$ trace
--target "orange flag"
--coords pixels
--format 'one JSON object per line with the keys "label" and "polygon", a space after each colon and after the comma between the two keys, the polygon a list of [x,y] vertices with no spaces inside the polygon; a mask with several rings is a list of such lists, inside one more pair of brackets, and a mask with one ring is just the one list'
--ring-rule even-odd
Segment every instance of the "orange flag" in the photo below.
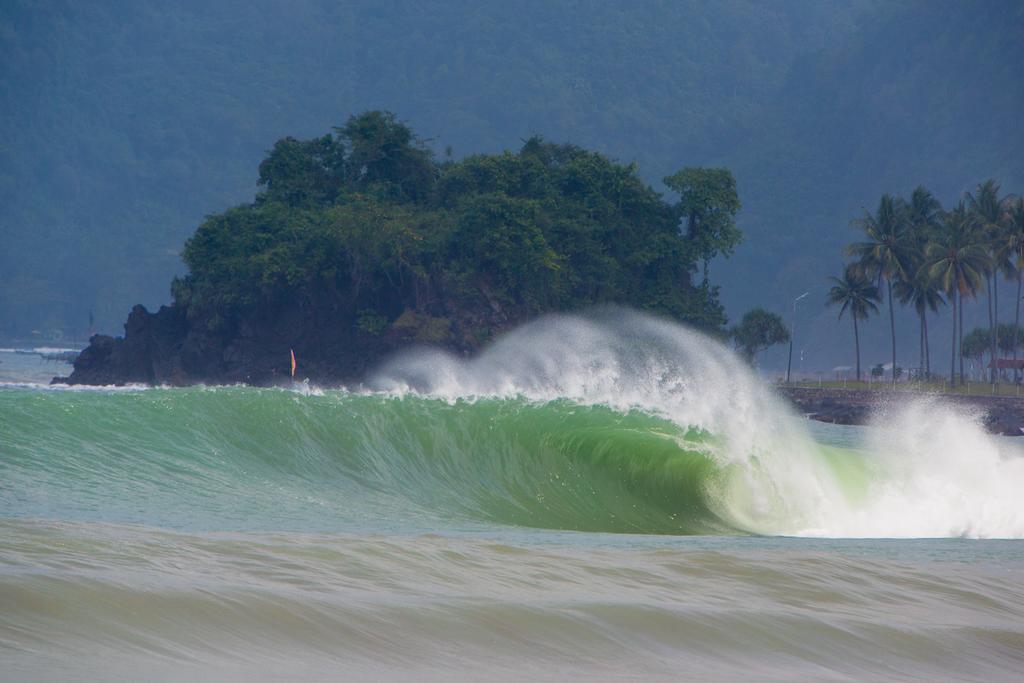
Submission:
{"label": "orange flag", "polygon": [[294,380],[297,365],[294,350],[290,350],[291,362],[291,376]]}

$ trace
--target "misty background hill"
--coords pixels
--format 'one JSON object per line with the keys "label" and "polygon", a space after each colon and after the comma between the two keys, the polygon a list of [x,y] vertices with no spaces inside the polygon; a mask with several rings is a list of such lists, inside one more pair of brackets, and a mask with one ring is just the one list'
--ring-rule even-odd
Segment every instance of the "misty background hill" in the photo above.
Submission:
{"label": "misty background hill", "polygon": [[[443,157],[518,148],[533,133],[557,142],[571,142],[638,164],[640,174],[660,189],[660,179],[686,165],[727,165],[738,179],[744,242],[731,259],[713,262],[710,273],[733,320],[756,304],[790,316],[792,297],[810,290],[797,319],[797,345],[806,369],[851,363],[852,334],[823,305],[829,274],[839,274],[843,246],[857,236],[848,223],[886,191],[907,194],[921,182],[947,206],[981,180],[995,176],[1007,192],[1024,193],[1024,3],[1016,0],[875,2],[527,2],[113,1],[94,8],[83,3],[6,0],[0,12],[0,337],[26,336],[34,330],[84,338],[91,310],[99,330],[117,334],[131,305],[168,303],[170,278],[182,271],[179,249],[204,216],[253,197],[259,160],[280,136],[313,137],[367,109],[392,109]],[[865,364],[887,357],[887,324],[878,318],[864,329]],[[902,316],[900,364],[916,362],[917,321],[909,311]],[[933,364],[949,357],[944,310],[934,326]],[[785,349],[777,349],[763,364],[784,366]],[[982,321],[982,306],[972,307],[965,322]],[[1012,296],[1006,296],[1003,319],[1012,314]]]}

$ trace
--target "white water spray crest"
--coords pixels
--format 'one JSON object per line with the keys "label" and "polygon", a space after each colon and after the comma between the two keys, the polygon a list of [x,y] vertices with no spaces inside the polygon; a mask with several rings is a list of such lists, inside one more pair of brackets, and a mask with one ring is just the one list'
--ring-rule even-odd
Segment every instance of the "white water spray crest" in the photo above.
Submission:
{"label": "white water spray crest", "polygon": [[60,383],[49,383],[25,381],[0,381],[0,388],[19,389],[29,389],[39,391],[68,392],[113,393],[125,393],[145,391],[152,389],[150,385],[134,383],[122,384],[94,385],[84,385],[80,384],[72,385]]}
{"label": "white water spray crest", "polygon": [[874,484],[870,504],[863,507],[851,521],[855,524],[842,530],[848,535],[865,536],[884,526],[891,536],[914,537],[1024,538],[1024,450],[1017,440],[992,436],[984,431],[981,412],[966,412],[935,399],[894,405],[876,415],[868,446],[882,474]]}
{"label": "white water spray crest", "polygon": [[610,308],[582,316],[548,316],[508,334],[475,359],[463,360],[438,352],[418,352],[397,359],[383,369],[372,383],[378,388],[398,392],[412,391],[448,399],[486,396],[546,401],[565,399],[586,405],[604,405],[620,411],[639,410],[669,419],[684,429],[697,428],[713,436],[716,444],[709,454],[730,471],[726,490],[708,492],[720,515],[742,528],[761,533],[787,533],[794,522],[802,528],[808,515],[817,510],[816,499],[838,495],[814,455],[816,448],[802,421],[791,414],[740,358],[721,343],[689,328],[622,309]]}
{"label": "white water spray crest", "polygon": [[693,427],[734,440],[741,436],[736,455],[745,459],[770,432],[791,432],[793,424],[782,430],[780,422],[790,422],[790,416],[776,406],[776,399],[741,361],[722,344],[687,328],[622,309],[606,308],[587,316],[547,316],[507,334],[475,359],[465,360],[437,351],[416,351],[397,358],[383,368],[370,383],[376,389],[398,393],[413,392],[450,400],[479,397],[520,398],[535,401],[569,400],[586,405],[603,405],[623,412],[635,409],[662,416],[684,427]]}
{"label": "white water spray crest", "polygon": [[682,427],[702,429],[715,437],[714,456],[727,474],[712,501],[720,514],[740,528],[757,533],[833,537],[905,537],[920,536],[1024,537],[1024,458],[1006,456],[1007,445],[982,431],[976,419],[932,403],[910,403],[890,412],[873,428],[864,452],[844,454],[855,462],[868,483],[855,495],[799,418],[731,351],[717,341],[685,327],[623,309],[606,308],[581,316],[547,316],[507,334],[475,359],[465,360],[437,351],[415,351],[391,361],[370,382],[372,388],[401,395],[412,392],[450,401],[485,397],[522,398],[535,401],[568,400],[587,405],[604,405],[620,411],[640,410],[670,419]]}

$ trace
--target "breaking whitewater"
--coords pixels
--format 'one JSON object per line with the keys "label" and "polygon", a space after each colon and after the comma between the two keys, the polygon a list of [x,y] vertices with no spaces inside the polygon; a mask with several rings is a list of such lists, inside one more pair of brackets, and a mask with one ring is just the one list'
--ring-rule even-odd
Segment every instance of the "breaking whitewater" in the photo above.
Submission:
{"label": "breaking whitewater", "polygon": [[976,417],[935,402],[895,406],[867,429],[813,424],[797,417],[726,348],[686,328],[620,309],[579,317],[548,317],[509,334],[477,359],[463,360],[425,349],[396,358],[359,389],[213,387],[87,390],[14,383],[0,387],[0,646],[6,669],[17,679],[189,679],[206,673],[220,679],[444,678],[687,677],[776,680],[956,677],[1011,681],[1024,666],[1024,546],[1024,455],[1017,441],[987,435]]}

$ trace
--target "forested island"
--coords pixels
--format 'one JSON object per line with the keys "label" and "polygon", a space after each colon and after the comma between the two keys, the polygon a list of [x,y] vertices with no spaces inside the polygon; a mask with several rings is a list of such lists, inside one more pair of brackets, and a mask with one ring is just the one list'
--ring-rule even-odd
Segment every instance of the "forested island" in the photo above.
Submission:
{"label": "forested island", "polygon": [[[715,287],[709,281],[708,264],[716,255],[729,255],[741,237],[733,219],[740,206],[734,178],[727,169],[686,167],[663,180],[678,199],[670,203],[639,178],[635,164],[625,165],[587,149],[530,137],[518,151],[441,159],[391,112],[373,111],[354,116],[327,135],[310,140],[280,139],[259,166],[259,191],[253,202],[208,217],[186,243],[182,256],[189,272],[171,283],[173,303],[153,314],[137,305],[126,320],[124,338],[96,335],[80,356],[67,382],[87,384],[233,382],[272,384],[290,377],[290,350],[299,358],[299,375],[323,382],[353,382],[391,353],[415,345],[433,345],[467,356],[518,323],[546,312],[570,311],[605,303],[628,305],[724,335],[726,319]],[[734,336],[751,356],[759,349],[749,330]]]}

